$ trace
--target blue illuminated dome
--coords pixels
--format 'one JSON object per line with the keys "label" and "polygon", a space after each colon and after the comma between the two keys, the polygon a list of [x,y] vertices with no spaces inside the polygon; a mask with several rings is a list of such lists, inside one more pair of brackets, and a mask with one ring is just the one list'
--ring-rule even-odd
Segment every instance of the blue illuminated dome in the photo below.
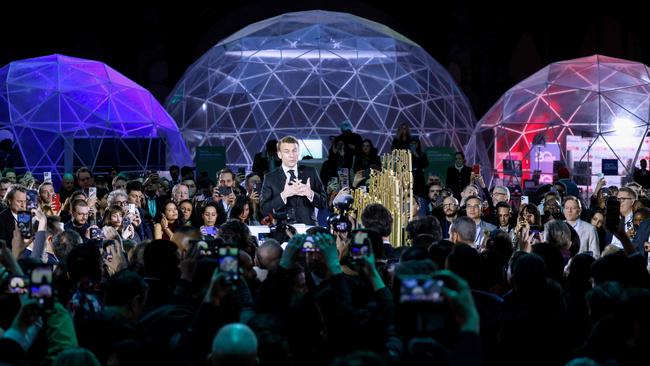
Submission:
{"label": "blue illuminated dome", "polygon": [[356,132],[371,139],[381,152],[389,150],[392,137],[401,123],[410,124],[413,134],[419,134],[424,146],[452,146],[461,150],[468,141],[476,121],[469,103],[448,72],[423,49],[412,41],[385,26],[350,14],[321,11],[308,11],[286,14],[253,24],[219,42],[187,70],[166,101],[166,108],[177,123],[192,154],[197,146],[225,145],[227,149],[227,160],[234,165],[251,166],[253,154],[263,149],[267,140],[291,134],[303,139],[322,139],[328,149],[328,136],[339,135],[342,121],[350,120]]}
{"label": "blue illuminated dome", "polygon": [[[0,130],[11,136],[16,143],[13,154],[17,169],[41,173],[47,171],[58,173],[83,165],[96,169],[99,161],[137,171],[143,171],[152,165],[155,154],[162,154],[163,158],[155,157],[156,163],[164,163],[167,154],[166,164],[190,164],[191,159],[175,123],[163,108],[148,91],[101,62],[58,55],[52,55],[12,62],[0,69]],[[164,140],[163,144],[142,143],[150,140]],[[158,151],[150,150],[158,146]]]}

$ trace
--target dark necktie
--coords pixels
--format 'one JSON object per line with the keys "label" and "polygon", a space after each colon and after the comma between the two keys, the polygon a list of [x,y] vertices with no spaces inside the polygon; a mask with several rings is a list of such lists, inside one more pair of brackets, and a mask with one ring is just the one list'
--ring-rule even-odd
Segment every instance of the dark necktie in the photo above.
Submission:
{"label": "dark necktie", "polygon": [[295,173],[293,169],[292,169],[288,170],[288,171],[290,175],[290,184],[292,184],[296,179]]}

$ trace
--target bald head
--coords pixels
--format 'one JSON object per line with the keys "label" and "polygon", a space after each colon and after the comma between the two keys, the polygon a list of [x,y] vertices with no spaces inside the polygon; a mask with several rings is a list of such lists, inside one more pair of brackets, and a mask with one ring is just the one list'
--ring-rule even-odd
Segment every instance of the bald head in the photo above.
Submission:
{"label": "bald head", "polygon": [[232,365],[254,365],[257,357],[257,339],[254,333],[247,325],[239,323],[233,323],[227,325],[220,329],[213,339],[211,357],[213,365],[225,366]]}
{"label": "bald head", "polygon": [[272,239],[267,239],[264,243],[257,248],[256,255],[256,263],[260,268],[265,269],[271,269],[278,265],[282,255],[283,251],[281,246],[276,240]]}

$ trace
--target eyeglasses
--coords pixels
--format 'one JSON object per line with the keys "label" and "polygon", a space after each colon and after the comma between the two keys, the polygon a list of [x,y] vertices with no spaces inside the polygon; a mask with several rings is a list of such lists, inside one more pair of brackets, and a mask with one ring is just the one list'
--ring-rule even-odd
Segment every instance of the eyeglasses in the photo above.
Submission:
{"label": "eyeglasses", "polygon": [[126,201],[115,201],[114,204],[117,205],[118,205],[123,207],[128,205],[128,202]]}

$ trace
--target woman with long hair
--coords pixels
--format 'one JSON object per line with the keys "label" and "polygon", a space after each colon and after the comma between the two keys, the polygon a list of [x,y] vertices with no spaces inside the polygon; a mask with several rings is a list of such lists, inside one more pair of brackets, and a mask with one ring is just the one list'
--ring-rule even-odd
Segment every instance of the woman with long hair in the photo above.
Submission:
{"label": "woman with long hair", "polygon": [[163,211],[160,215],[159,221],[154,224],[154,239],[165,239],[170,240],[174,233],[177,228],[183,225],[183,219],[179,212],[177,205],[173,201],[169,200],[163,205]]}

